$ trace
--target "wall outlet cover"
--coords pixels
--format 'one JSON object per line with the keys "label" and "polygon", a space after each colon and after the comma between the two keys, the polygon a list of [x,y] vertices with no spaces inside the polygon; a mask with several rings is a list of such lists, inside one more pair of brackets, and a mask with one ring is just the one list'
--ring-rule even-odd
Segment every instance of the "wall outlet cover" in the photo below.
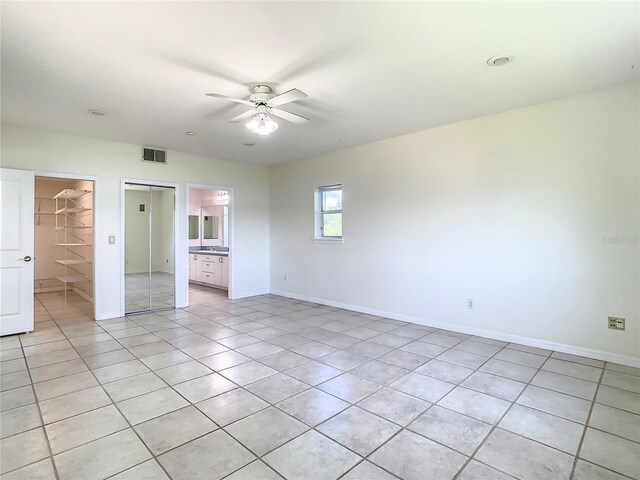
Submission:
{"label": "wall outlet cover", "polygon": [[611,329],[624,331],[625,329],[625,318],[619,317],[615,317],[609,316],[608,319],[608,328]]}

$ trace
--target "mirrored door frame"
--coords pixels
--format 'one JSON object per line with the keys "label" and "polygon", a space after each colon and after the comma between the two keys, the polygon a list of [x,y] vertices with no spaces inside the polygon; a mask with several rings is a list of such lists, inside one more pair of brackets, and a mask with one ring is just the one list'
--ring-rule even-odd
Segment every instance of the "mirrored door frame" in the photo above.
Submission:
{"label": "mirrored door frame", "polygon": [[179,291],[179,280],[182,270],[178,268],[180,257],[180,245],[181,247],[178,224],[179,225],[178,209],[180,194],[179,183],[174,183],[150,180],[146,180],[127,178],[121,178],[121,193],[120,203],[121,209],[120,255],[121,265],[121,284],[120,288],[121,298],[121,316],[125,316],[125,293],[126,295],[125,286],[125,240],[125,196],[126,184],[133,184],[152,187],[165,187],[174,188],[173,236],[174,246],[173,266],[174,276],[174,302],[175,308],[180,308],[181,304],[178,297]]}

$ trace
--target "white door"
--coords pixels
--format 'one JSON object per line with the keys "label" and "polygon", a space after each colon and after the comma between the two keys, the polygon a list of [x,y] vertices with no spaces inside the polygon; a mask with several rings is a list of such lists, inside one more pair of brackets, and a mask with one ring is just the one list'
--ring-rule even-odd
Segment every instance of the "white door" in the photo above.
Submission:
{"label": "white door", "polygon": [[32,259],[34,248],[34,172],[30,171],[7,169],[2,168],[0,172],[0,311],[0,336],[33,331],[34,322],[34,263]]}

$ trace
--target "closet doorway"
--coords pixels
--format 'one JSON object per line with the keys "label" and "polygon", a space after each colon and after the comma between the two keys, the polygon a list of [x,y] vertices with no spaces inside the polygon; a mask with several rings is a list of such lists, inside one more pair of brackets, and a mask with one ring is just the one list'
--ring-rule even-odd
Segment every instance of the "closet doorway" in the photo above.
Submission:
{"label": "closet doorway", "polygon": [[60,324],[94,320],[94,314],[94,181],[81,179],[35,176],[34,222],[34,260],[35,329],[38,330],[38,322],[54,320]]}
{"label": "closet doorway", "polygon": [[153,311],[175,308],[175,187],[158,185],[124,182],[124,268],[125,314]]}

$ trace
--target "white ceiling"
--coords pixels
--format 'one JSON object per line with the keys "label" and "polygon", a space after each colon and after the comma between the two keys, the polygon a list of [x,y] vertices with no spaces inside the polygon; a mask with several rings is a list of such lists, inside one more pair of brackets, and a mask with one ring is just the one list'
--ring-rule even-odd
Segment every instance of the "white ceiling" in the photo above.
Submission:
{"label": "white ceiling", "polygon": [[[223,2],[2,2],[1,22],[2,120],[17,124],[256,163],[272,164],[308,157],[338,149],[639,79],[639,2]],[[309,94],[307,99],[288,105],[288,110],[309,117],[312,122],[301,126],[279,121],[280,129],[269,137],[254,136],[241,124],[224,123],[246,107],[204,96],[207,91],[246,98],[252,84],[269,83],[278,94],[295,87]],[[486,66],[486,59],[496,54],[515,55],[514,63],[496,68]],[[100,118],[87,113],[90,108],[105,109],[110,115]],[[197,131],[196,137],[185,136],[186,131]]]}

